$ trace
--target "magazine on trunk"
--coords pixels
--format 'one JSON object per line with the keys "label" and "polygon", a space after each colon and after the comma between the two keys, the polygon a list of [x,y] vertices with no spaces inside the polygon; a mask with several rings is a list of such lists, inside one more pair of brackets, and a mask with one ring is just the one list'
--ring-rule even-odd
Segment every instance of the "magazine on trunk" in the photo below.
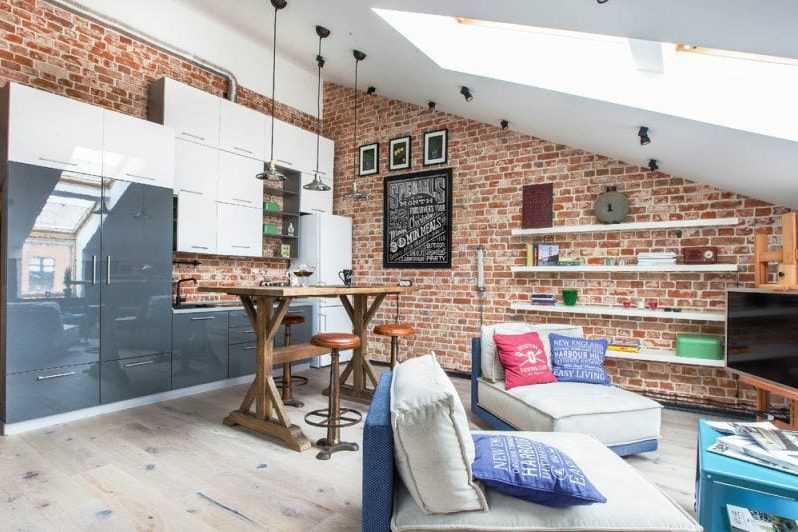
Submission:
{"label": "magazine on trunk", "polygon": [[786,451],[775,453],[771,453],[765,450],[748,438],[743,436],[725,436],[717,439],[715,443],[709,447],[708,451],[789,473],[798,476],[798,453]]}
{"label": "magazine on trunk", "polygon": [[784,518],[765,512],[761,512],[738,506],[727,504],[727,512],[729,519],[730,527],[733,532],[791,532],[798,531],[798,520]]}

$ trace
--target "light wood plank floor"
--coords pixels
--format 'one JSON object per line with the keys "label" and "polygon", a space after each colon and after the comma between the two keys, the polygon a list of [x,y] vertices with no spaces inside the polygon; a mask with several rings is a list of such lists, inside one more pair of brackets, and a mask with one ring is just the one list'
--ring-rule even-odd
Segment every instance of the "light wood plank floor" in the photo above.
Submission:
{"label": "light wood plank floor", "polygon": [[[239,403],[247,387],[238,386],[0,439],[0,529],[9,530],[212,530],[255,529],[324,531],[360,529],[361,477],[359,453],[338,453],[329,463],[315,460],[315,451],[296,453],[243,429],[225,427],[220,420]],[[627,460],[689,511],[693,510],[694,474],[697,415],[665,410],[660,451]],[[318,394],[328,377],[325,370],[309,370],[310,384],[296,392],[306,404],[302,411],[324,407],[325,399]],[[306,426],[297,412],[294,419],[313,441],[323,435],[323,429]],[[463,379],[454,379],[465,405],[469,404],[469,382]],[[342,430],[345,438],[360,442],[363,424]],[[344,402],[348,406],[366,411],[362,405]]]}

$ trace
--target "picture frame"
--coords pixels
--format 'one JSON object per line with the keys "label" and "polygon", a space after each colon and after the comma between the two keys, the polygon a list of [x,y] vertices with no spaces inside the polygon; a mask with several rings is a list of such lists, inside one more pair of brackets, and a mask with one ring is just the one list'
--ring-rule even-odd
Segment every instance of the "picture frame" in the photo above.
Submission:
{"label": "picture frame", "polygon": [[359,151],[359,175],[362,176],[371,175],[379,173],[379,142],[366,145],[360,146]]}
{"label": "picture frame", "polygon": [[448,159],[448,129],[444,129],[424,133],[424,150],[423,165],[428,166],[447,163]]}
{"label": "picture frame", "polygon": [[394,171],[398,170],[409,169],[411,165],[411,136],[410,135],[390,140],[389,147],[389,170]]}

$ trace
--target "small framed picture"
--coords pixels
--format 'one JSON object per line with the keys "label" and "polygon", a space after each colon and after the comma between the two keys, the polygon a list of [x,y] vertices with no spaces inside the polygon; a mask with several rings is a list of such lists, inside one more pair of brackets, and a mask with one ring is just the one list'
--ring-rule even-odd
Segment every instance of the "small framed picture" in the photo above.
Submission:
{"label": "small framed picture", "polygon": [[359,175],[362,176],[379,173],[379,143],[374,143],[372,144],[366,145],[359,147]]}
{"label": "small framed picture", "polygon": [[448,142],[446,129],[425,133],[424,138],[424,152],[423,165],[426,166],[447,163]]}
{"label": "small framed picture", "polygon": [[389,170],[400,170],[410,168],[411,164],[411,136],[406,136],[390,140],[389,165]]}

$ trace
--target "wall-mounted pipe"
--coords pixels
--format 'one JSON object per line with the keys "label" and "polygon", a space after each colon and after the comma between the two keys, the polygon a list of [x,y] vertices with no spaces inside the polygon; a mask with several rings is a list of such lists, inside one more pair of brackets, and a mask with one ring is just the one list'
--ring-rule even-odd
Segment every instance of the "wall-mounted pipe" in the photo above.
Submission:
{"label": "wall-mounted pipe", "polygon": [[182,59],[205,70],[227,79],[228,83],[227,99],[235,103],[238,91],[238,81],[235,75],[229,70],[197,56],[192,53],[167,43],[160,39],[132,27],[124,22],[100,13],[74,0],[44,0],[47,2],[81,17],[86,18],[109,29],[141,42]]}

